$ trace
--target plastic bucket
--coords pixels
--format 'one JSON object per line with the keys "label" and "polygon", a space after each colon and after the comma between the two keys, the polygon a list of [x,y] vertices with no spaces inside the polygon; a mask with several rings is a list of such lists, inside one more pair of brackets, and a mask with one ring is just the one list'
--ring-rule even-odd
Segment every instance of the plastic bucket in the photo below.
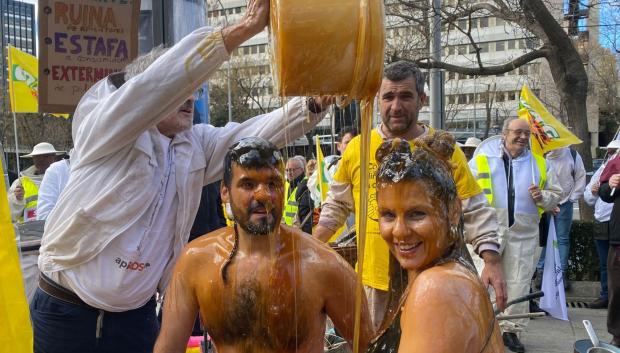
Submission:
{"label": "plastic bucket", "polygon": [[345,95],[351,98],[373,97],[381,82],[384,52],[384,13],[382,0],[272,0],[270,17],[272,71],[274,75],[276,88],[281,96],[324,95]]}
{"label": "plastic bucket", "polygon": [[587,350],[587,353],[614,353],[618,352],[617,350],[613,350],[601,347],[592,347]]}

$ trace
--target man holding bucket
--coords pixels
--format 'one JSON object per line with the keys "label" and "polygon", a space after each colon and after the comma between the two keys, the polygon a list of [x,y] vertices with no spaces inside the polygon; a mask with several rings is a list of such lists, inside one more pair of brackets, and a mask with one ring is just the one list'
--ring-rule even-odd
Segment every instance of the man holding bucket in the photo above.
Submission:
{"label": "man holding bucket", "polygon": [[204,124],[192,125],[194,102],[199,88],[229,56],[234,49],[266,27],[269,11],[269,0],[249,0],[245,14],[239,23],[218,31],[206,27],[195,30],[166,52],[160,48],[135,60],[124,73],[114,74],[96,83],[82,98],[75,112],[72,129],[75,143],[70,179],[54,210],[47,219],[38,263],[42,273],[31,307],[35,352],[58,353],[87,352],[151,352],[159,329],[155,311],[155,295],[166,287],[173,266],[187,240],[199,204],[202,186],[221,178],[223,158],[226,150],[235,140],[247,136],[260,136],[281,147],[310,129],[323,117],[321,100],[294,99],[284,108],[251,119],[241,124],[218,128]]}

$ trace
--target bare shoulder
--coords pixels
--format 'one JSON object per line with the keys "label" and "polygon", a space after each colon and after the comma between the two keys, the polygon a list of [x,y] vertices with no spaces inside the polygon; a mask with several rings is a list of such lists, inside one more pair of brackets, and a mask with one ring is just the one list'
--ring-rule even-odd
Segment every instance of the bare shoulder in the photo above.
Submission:
{"label": "bare shoulder", "polygon": [[181,256],[181,260],[192,266],[203,264],[218,264],[227,258],[234,245],[234,230],[230,227],[225,227],[206,234],[199,237],[187,244]]}
{"label": "bare shoulder", "polygon": [[466,305],[479,307],[488,300],[488,296],[481,282],[475,274],[462,265],[455,263],[448,263],[442,265],[436,266],[422,272],[415,280],[410,289],[409,296],[414,302],[438,305],[442,305],[445,307],[452,307]]}

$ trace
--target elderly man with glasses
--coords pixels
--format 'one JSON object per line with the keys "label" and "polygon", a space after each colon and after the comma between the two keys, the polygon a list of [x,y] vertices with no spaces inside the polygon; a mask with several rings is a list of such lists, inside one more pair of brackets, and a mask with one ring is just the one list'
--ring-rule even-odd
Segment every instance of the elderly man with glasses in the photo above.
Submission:
{"label": "elderly man with glasses", "polygon": [[295,156],[288,159],[285,170],[286,176],[285,192],[286,202],[283,218],[283,222],[288,225],[295,226],[301,229],[306,233],[312,234],[312,218],[314,205],[307,184],[308,180],[305,174],[305,170],[306,162],[304,156]]}
{"label": "elderly man with glasses", "polygon": [[[538,224],[542,213],[556,207],[562,191],[557,183],[557,178],[549,168],[544,158],[533,154],[528,148],[531,133],[527,121],[516,118],[507,118],[504,123],[502,135],[487,139],[479,145],[469,165],[491,206],[496,208],[500,227],[499,236],[502,266],[507,285],[507,290],[509,301],[530,293],[530,281],[535,271],[539,232]],[[526,350],[516,334],[527,327],[528,319],[504,320],[500,324],[503,334],[504,343],[512,352],[522,352]],[[528,312],[528,302],[513,305],[506,310],[505,314],[523,314]]]}

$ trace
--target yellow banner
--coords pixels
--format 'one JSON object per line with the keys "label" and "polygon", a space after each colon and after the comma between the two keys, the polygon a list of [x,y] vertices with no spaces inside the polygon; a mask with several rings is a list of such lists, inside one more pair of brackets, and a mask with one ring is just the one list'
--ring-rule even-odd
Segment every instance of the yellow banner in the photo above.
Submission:
{"label": "yellow banner", "polygon": [[14,47],[8,45],[9,81],[9,91],[11,106],[13,112],[34,113],[38,112],[38,63],[37,58]]}
{"label": "yellow banner", "polygon": [[[38,113],[38,90],[39,86],[38,75],[38,62],[37,58],[14,47],[8,46],[9,87],[10,102],[12,111],[18,113]],[[70,115],[66,114],[52,114],[53,116],[60,117],[67,119]]]}
{"label": "yellow banner", "polygon": [[572,145],[582,143],[582,141],[572,133],[558,120],[548,111],[540,101],[526,85],[523,85],[520,96],[518,115],[520,119],[525,119],[528,123],[532,132],[531,139],[532,152],[542,156],[547,152]]}
{"label": "yellow banner", "polygon": [[13,226],[11,220],[2,163],[0,163],[0,352],[23,353],[33,353],[33,335],[29,316],[29,312],[19,261]]}

